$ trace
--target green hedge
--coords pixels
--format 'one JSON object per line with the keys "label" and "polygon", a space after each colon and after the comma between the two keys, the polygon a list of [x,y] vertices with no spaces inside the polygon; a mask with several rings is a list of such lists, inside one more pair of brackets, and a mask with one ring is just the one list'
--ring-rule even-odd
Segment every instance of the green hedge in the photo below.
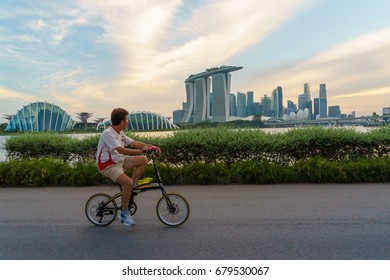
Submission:
{"label": "green hedge", "polygon": [[[130,133],[129,136],[138,140],[158,145],[164,150],[160,160],[167,164],[180,165],[193,162],[223,162],[230,165],[238,161],[257,160],[255,161],[265,160],[276,163],[289,164],[308,158],[319,157],[331,160],[357,160],[357,159],[382,157],[390,155],[390,126],[363,133],[352,129],[334,128],[326,128],[320,127],[291,129],[283,133],[269,133],[256,129],[241,129],[213,128],[178,131],[171,136],[163,137],[140,137]],[[91,136],[81,140],[61,134],[49,133],[31,133],[10,137],[5,144],[5,149],[11,159],[26,159],[51,157],[60,159],[68,162],[93,160],[95,156],[99,135]]]}
{"label": "green hedge", "polygon": [[4,147],[10,159],[23,159],[46,158],[48,157],[61,159],[63,161],[87,161],[92,159],[95,157],[97,145],[99,139],[99,135],[94,135],[81,139],[62,134],[45,132],[47,133],[24,133],[14,136],[9,137],[6,141]]}
{"label": "green hedge", "polygon": [[[164,184],[169,185],[208,184],[269,184],[292,183],[357,183],[390,182],[390,157],[382,157],[384,158],[366,159],[355,161],[350,160],[336,161],[331,161],[321,158],[316,158],[301,160],[288,166],[267,161],[253,161],[237,162],[231,165],[220,162],[216,163],[194,162],[186,164],[180,167],[172,164],[159,164],[159,168]],[[90,161],[69,164],[59,159],[44,159],[20,160],[12,160],[0,163],[0,186],[90,186],[111,183],[97,172],[95,163]],[[152,165],[148,167],[144,175],[154,177]]]}
{"label": "green hedge", "polygon": [[382,157],[390,155],[390,126],[379,129],[375,129],[366,133],[358,132],[352,129],[336,128],[325,128],[321,127],[292,129],[282,133],[267,133],[261,130],[239,129],[235,130],[222,128],[216,129],[205,129],[182,131],[177,132],[174,136],[164,139],[159,143],[164,149],[163,159],[164,163],[181,164],[195,161],[214,162],[220,161],[230,164],[238,161],[257,160],[265,160],[278,163],[290,164],[300,160],[316,157],[320,157],[330,160],[356,159]]}
{"label": "green hedge", "polygon": [[[351,129],[317,127],[313,128],[291,129],[283,133],[266,133],[260,130],[219,128],[176,131],[173,136],[159,137],[141,137],[129,134],[134,139],[158,145],[162,148],[163,153],[159,160],[159,167],[165,184],[232,184],[309,183],[388,182],[390,174],[390,125],[363,134]],[[4,145],[10,159],[0,164],[0,185],[94,185],[108,182],[97,171],[94,159],[99,136],[91,136],[82,140],[61,134],[51,133],[28,133],[9,137]],[[149,165],[145,176],[153,176],[153,170]]]}
{"label": "green hedge", "polygon": [[101,184],[105,180],[101,174],[96,170],[96,163],[87,161],[70,164],[66,163],[58,159],[41,158],[39,159],[34,159],[12,160],[0,163],[0,185],[5,186],[30,186],[28,185],[39,186],[51,185],[58,186],[80,186]]}

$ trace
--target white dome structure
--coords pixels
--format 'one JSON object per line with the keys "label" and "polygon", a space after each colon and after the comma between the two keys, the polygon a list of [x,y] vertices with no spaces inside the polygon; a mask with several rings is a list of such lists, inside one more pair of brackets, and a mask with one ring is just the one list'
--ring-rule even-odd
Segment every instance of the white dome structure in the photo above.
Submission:
{"label": "white dome structure", "polygon": [[[145,111],[138,111],[129,113],[128,117],[129,123],[127,129],[130,130],[154,130],[175,129],[180,128],[172,123],[171,123],[169,119],[159,114],[151,112]],[[110,119],[107,119],[98,124],[97,129],[104,127],[104,128],[110,125],[111,123]]]}
{"label": "white dome structure", "polygon": [[50,103],[38,101],[25,106],[14,115],[12,117],[9,123],[6,128],[6,131],[12,132],[23,131],[33,132],[40,131],[52,131],[57,132],[69,130],[73,128],[76,123],[71,117],[71,116],[58,106]]}
{"label": "white dome structure", "polygon": [[297,115],[297,120],[301,120],[300,121],[305,119],[305,115],[303,110],[299,109],[301,110],[298,110]]}
{"label": "white dome structure", "polygon": [[308,109],[307,108],[304,110],[299,109],[297,113],[292,112],[291,111],[289,115],[285,114],[283,115],[283,119],[286,121],[300,121],[307,120],[309,113]]}
{"label": "white dome structure", "polygon": [[297,119],[297,115],[293,112],[290,112],[290,116],[289,114],[290,120],[296,120]]}
{"label": "white dome structure", "polygon": [[306,120],[307,119],[309,115],[309,111],[308,108],[305,108],[304,111],[304,119]]}

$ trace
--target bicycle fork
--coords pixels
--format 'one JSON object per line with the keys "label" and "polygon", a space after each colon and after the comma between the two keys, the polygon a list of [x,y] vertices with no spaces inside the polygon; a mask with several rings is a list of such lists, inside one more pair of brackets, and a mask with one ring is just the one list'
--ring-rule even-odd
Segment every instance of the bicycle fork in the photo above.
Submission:
{"label": "bicycle fork", "polygon": [[176,211],[176,207],[171,201],[169,197],[169,196],[165,190],[162,190],[162,194],[165,199],[167,203],[167,209],[168,209],[170,213],[175,213]]}

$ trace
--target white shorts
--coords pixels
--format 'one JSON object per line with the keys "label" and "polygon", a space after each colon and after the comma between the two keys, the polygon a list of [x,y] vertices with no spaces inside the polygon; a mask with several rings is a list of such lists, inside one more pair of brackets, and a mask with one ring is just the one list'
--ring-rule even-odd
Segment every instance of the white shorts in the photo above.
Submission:
{"label": "white shorts", "polygon": [[118,177],[125,172],[124,166],[126,166],[129,164],[133,157],[131,156],[124,156],[124,158],[120,161],[117,163],[106,168],[101,171],[100,172],[100,173],[114,182],[117,182]]}

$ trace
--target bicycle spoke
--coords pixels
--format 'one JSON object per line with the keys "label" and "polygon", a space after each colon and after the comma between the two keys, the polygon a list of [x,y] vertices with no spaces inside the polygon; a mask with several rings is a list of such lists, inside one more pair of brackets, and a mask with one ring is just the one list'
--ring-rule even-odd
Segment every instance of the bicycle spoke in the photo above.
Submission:
{"label": "bicycle spoke", "polygon": [[[164,196],[160,199],[157,205],[157,213],[160,220],[165,224],[169,226],[177,226],[183,224],[188,219],[189,213],[189,206],[187,201],[183,197],[178,194],[167,194],[167,195],[167,199]],[[170,203],[166,200],[168,199]]]}
{"label": "bicycle spoke", "polygon": [[89,221],[96,225],[107,225],[113,222],[117,215],[117,207],[115,201],[111,201],[107,203],[111,198],[108,194],[96,194],[89,199],[86,204],[85,208],[85,212]]}

